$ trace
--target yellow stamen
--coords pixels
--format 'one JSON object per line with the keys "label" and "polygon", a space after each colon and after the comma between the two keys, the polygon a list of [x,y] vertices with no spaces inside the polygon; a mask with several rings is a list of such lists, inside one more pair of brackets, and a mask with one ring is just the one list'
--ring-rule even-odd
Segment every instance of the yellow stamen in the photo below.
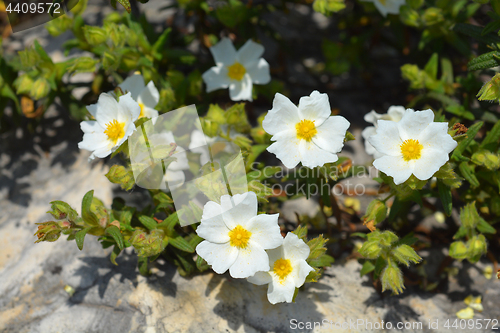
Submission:
{"label": "yellow stamen", "polygon": [[408,139],[402,143],[400,147],[403,158],[405,161],[409,161],[415,159],[420,159],[421,155],[421,151],[423,147],[419,142],[418,140],[410,139]]}
{"label": "yellow stamen", "polygon": [[116,142],[120,139],[124,137],[125,133],[124,129],[125,123],[119,123],[115,118],[114,120],[110,122],[106,125],[106,129],[104,132],[108,137],[108,138],[116,144]]}
{"label": "yellow stamen", "polygon": [[291,263],[289,259],[285,259],[281,258],[277,260],[276,260],[273,267],[273,272],[278,276],[280,280],[284,280],[292,271],[293,269]]}
{"label": "yellow stamen", "polygon": [[240,81],[241,80],[242,80],[246,72],[246,70],[244,66],[237,62],[234,63],[234,64],[228,67],[228,74],[229,78]]}
{"label": "yellow stamen", "polygon": [[317,130],[315,126],[314,121],[307,120],[303,120],[296,124],[297,136],[298,139],[303,139],[307,141],[311,141],[312,138],[317,134]]}
{"label": "yellow stamen", "polygon": [[144,107],[145,107],[143,103],[138,103],[140,107],[140,114],[138,118],[139,119],[143,117],[144,117]]}
{"label": "yellow stamen", "polygon": [[229,232],[228,234],[230,238],[230,245],[233,246],[243,249],[247,247],[249,239],[250,239],[251,233],[239,225]]}

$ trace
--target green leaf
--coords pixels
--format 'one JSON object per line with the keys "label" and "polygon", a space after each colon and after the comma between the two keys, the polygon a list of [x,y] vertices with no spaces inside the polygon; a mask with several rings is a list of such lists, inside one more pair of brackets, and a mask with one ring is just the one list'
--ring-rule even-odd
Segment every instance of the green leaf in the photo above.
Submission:
{"label": "green leaf", "polygon": [[110,260],[114,265],[118,266],[117,262],[116,264],[116,259],[121,252],[121,249],[117,246],[115,245],[112,252],[111,251]]}
{"label": "green leaf", "polygon": [[435,80],[437,79],[438,63],[439,58],[437,53],[434,53],[431,57],[427,63],[424,68],[424,70],[431,78]]}
{"label": "green leaf", "polygon": [[195,251],[195,247],[194,247],[187,241],[182,237],[181,236],[177,236],[169,239],[169,244],[170,244],[176,248],[185,252],[192,253],[196,252]]}
{"label": "green leaf", "polygon": [[91,190],[85,194],[82,200],[82,217],[85,222],[92,225],[96,226],[98,225],[98,221],[97,217],[90,209],[93,200],[93,196],[94,190]]}
{"label": "green leaf", "polygon": [[326,16],[328,16],[345,8],[346,4],[345,6],[344,0],[315,0],[313,4],[313,10],[322,14]]}
{"label": "green leaf", "polygon": [[293,233],[299,237],[297,238],[304,240],[305,242],[307,235],[307,226],[303,225],[299,225],[292,233]]}
{"label": "green leaf", "polygon": [[488,133],[481,143],[479,148],[484,148],[491,145],[492,151],[495,151],[498,147],[500,140],[500,121],[497,121],[493,127]]}
{"label": "green leaf", "polygon": [[140,274],[144,276],[148,276],[150,273],[148,267],[148,258],[139,256],[138,259],[138,267]]}
{"label": "green leaf", "polygon": [[382,271],[387,264],[386,260],[381,256],[379,257],[378,257],[375,263],[374,278],[375,279],[377,279],[380,275]]}
{"label": "green leaf", "polygon": [[496,49],[497,47],[497,43],[500,43],[500,37],[492,34],[484,35],[483,37],[482,32],[483,28],[479,26],[473,25],[471,24],[457,23],[453,28],[454,31],[461,33],[474,38],[479,41]]}
{"label": "green leaf", "polygon": [[360,271],[360,276],[363,276],[375,270],[375,265],[370,261],[365,261]]}
{"label": "green leaf", "polygon": [[131,13],[131,8],[130,4],[128,0],[113,0],[113,1],[115,4],[115,9],[116,7],[116,1],[122,5],[128,13]]}
{"label": "green leaf", "polygon": [[229,0],[228,4],[220,6],[216,10],[216,16],[220,22],[228,27],[232,28],[244,21],[247,17],[247,13],[248,11],[245,5],[241,1],[237,0]]}
{"label": "green leaf", "polygon": [[357,232],[350,234],[350,237],[359,237],[365,239],[367,238],[367,234],[359,232]]}
{"label": "green leaf", "polygon": [[94,227],[88,227],[78,231],[75,235],[75,240],[78,247],[81,251],[83,248],[84,240],[85,236],[89,230],[90,230]]}
{"label": "green leaf", "polygon": [[124,247],[124,240],[119,228],[115,226],[110,226],[105,229],[106,233],[113,237],[117,244],[121,251]]}
{"label": "green leaf", "polygon": [[157,228],[159,224],[152,218],[148,216],[143,215],[138,217],[140,221],[147,229],[152,230],[156,229]]}
{"label": "green leaf", "polygon": [[200,256],[198,256],[196,262],[196,266],[200,272],[202,272],[210,268],[210,267],[204,259]]}
{"label": "green leaf", "polygon": [[442,181],[438,179],[437,183],[438,187],[439,196],[441,200],[445,214],[448,216],[452,215],[451,214],[452,208],[452,197],[451,188],[443,183]]}
{"label": "green leaf", "polygon": [[174,231],[174,227],[178,224],[179,221],[177,216],[177,212],[175,212],[170,215],[163,221],[157,225],[157,228],[167,229],[167,233],[173,231]]}
{"label": "green leaf", "polygon": [[494,234],[496,233],[496,229],[492,226],[486,221],[480,217],[479,220],[479,222],[476,227],[481,233]]}
{"label": "green leaf", "polygon": [[462,175],[471,185],[474,188],[478,187],[480,184],[477,178],[474,173],[474,167],[470,165],[470,164],[466,162],[462,162],[459,166],[459,169]]}
{"label": "green leaf", "polygon": [[479,56],[470,61],[467,66],[469,71],[471,71],[487,69],[495,67],[500,66],[500,52],[496,51],[493,51],[486,53]]}
{"label": "green leaf", "polygon": [[310,249],[310,253],[308,259],[309,260],[311,260],[319,257],[326,252],[326,248],[325,245],[328,240],[328,239],[323,238],[323,235],[319,235],[319,236],[315,238],[310,240],[307,244],[308,245]]}
{"label": "green leaf", "polygon": [[326,254],[324,254],[319,257],[315,259],[309,260],[308,259],[308,264],[313,267],[319,268],[320,267],[328,267],[332,265],[334,263],[335,259],[332,257]]}
{"label": "green leaf", "polygon": [[157,60],[161,60],[162,56],[161,52],[165,45],[167,41],[169,35],[171,31],[171,28],[169,28],[163,31],[163,32],[157,40],[153,45],[151,51],[153,55]]}

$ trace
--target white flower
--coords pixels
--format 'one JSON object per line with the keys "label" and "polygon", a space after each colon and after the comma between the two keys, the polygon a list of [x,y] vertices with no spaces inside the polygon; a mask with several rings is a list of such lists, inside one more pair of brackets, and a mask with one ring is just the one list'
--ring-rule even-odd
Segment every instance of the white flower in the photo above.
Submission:
{"label": "white flower", "polygon": [[158,111],[154,109],[158,103],[159,99],[159,94],[158,90],[155,86],[153,81],[151,81],[146,85],[145,85],[143,76],[139,74],[134,74],[123,81],[118,87],[120,87],[124,93],[130,92],[133,99],[139,104],[140,108],[140,113],[139,118],[145,117],[150,118],[155,118],[159,115]]}
{"label": "white flower", "polygon": [[81,121],[81,128],[84,133],[83,140],[77,145],[81,149],[89,150],[93,152],[89,158],[90,161],[96,157],[103,158],[109,155],[121,145],[136,129],[134,121],[138,119],[140,112],[140,108],[137,102],[134,101],[129,93],[120,97],[118,102],[110,95],[106,93],[102,93],[99,97],[97,104],[87,106],[87,109],[96,121]]}
{"label": "white flower", "polygon": [[196,247],[197,254],[206,260],[216,273],[222,274],[229,269],[230,275],[235,278],[247,278],[259,271],[266,271],[270,269],[268,256],[265,250],[275,248],[281,245],[283,241],[278,223],[278,214],[270,215],[265,214],[257,215],[257,196],[253,191],[242,194],[237,194],[233,196],[225,195],[221,197],[221,205],[210,200],[204,207],[201,222],[196,231],[199,236],[206,239]]}
{"label": "white flower", "polygon": [[366,153],[373,156],[375,159],[382,156],[382,154],[378,153],[374,147],[369,143],[368,138],[371,136],[376,134],[377,124],[378,120],[388,120],[396,122],[399,122],[405,112],[405,108],[402,106],[391,106],[386,114],[378,114],[373,110],[365,115],[364,118],[365,121],[373,124],[375,126],[369,126],[365,128],[362,132],[362,137],[364,138],[365,148]]}
{"label": "white flower", "polygon": [[407,0],[362,0],[365,1],[373,2],[375,6],[378,10],[384,17],[388,14],[399,14],[401,6],[405,5],[406,1]]}
{"label": "white flower", "polygon": [[202,76],[207,86],[207,92],[211,92],[218,89],[229,87],[230,97],[232,101],[247,100],[252,101],[252,93],[253,83],[258,84],[267,84],[270,80],[269,65],[266,60],[261,57],[264,52],[264,47],[261,45],[249,40],[237,51],[235,49],[231,41],[227,38],[223,38],[220,42],[209,49],[215,59],[216,65],[205,72]]}
{"label": "white flower", "polygon": [[338,161],[337,153],[342,149],[346,132],[350,124],[343,116],[331,116],[331,110],[327,94],[321,94],[317,91],[313,91],[310,96],[305,96],[300,98],[298,107],[291,102],[288,98],[278,93],[274,96],[273,109],[269,111],[262,123],[264,130],[274,136],[270,139],[275,142],[266,149],[277,156],[287,168],[294,168],[300,161],[305,166],[311,168],[324,165],[326,163]]}
{"label": "white flower", "polygon": [[376,159],[372,164],[379,170],[394,178],[395,184],[400,184],[406,181],[412,174],[420,180],[426,180],[432,177],[436,171],[449,160],[448,154],[458,145],[448,133],[448,124],[444,122],[433,122],[434,116],[433,110],[417,111],[408,108],[399,122],[379,120],[376,134],[367,139],[382,156]]}
{"label": "white flower", "polygon": [[281,302],[291,303],[294,295],[295,289],[303,285],[308,274],[314,270],[306,261],[310,252],[309,246],[295,234],[288,232],[284,240],[283,245],[276,249],[271,250],[267,250],[269,257],[270,270],[266,272],[258,272],[247,280],[250,282],[258,285],[269,284],[267,294],[269,302],[273,304]]}

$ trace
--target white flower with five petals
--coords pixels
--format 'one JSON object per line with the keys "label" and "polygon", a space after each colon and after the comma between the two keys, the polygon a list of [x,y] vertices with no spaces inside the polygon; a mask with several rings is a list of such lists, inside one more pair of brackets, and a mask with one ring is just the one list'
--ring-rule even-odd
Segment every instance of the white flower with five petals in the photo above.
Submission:
{"label": "white flower with five petals", "polygon": [[154,118],[158,117],[159,113],[155,108],[159,101],[159,92],[152,80],[146,86],[145,84],[143,76],[139,74],[134,74],[123,81],[118,87],[120,87],[124,93],[130,92],[133,99],[139,104],[140,108],[140,113],[139,118],[145,117],[150,118]]}
{"label": "white flower with five petals", "polygon": [[228,270],[233,278],[246,278],[252,276],[259,271],[270,271],[269,259],[265,250],[275,248],[281,245],[283,241],[278,223],[278,214],[271,215],[265,214],[257,215],[257,195],[253,192],[242,193],[233,196],[225,195],[221,196],[221,205],[210,200],[204,207],[201,222],[196,231],[199,236],[206,239],[196,247],[196,253],[208,262],[216,273],[222,274]]}
{"label": "white flower with five petals", "polygon": [[448,122],[433,122],[434,114],[432,110],[418,111],[407,109],[399,122],[379,120],[376,134],[368,139],[371,144],[382,156],[376,159],[373,164],[377,169],[394,178],[394,184],[400,184],[406,181],[412,174],[420,180],[426,180],[430,178],[448,161],[450,152],[457,146],[457,142],[448,134]]}
{"label": "white flower with five petals", "polygon": [[362,0],[365,1],[373,2],[375,6],[378,10],[384,17],[388,14],[399,14],[401,6],[405,5],[406,1],[407,0]]}
{"label": "white flower with five petals", "polygon": [[396,122],[400,121],[402,117],[405,112],[405,108],[402,106],[391,106],[386,114],[381,114],[377,113],[373,110],[365,115],[364,118],[365,121],[373,124],[373,126],[369,126],[365,128],[362,132],[362,137],[364,138],[365,148],[366,153],[373,156],[375,158],[381,157],[382,155],[376,151],[376,149],[369,143],[368,138],[371,136],[376,134],[376,130],[378,126],[378,120],[388,120]]}
{"label": "white flower with five petals", "polygon": [[247,280],[250,282],[259,285],[269,284],[267,295],[270,303],[275,304],[281,302],[291,303],[292,302],[295,289],[303,285],[308,274],[314,270],[306,261],[310,252],[309,246],[295,234],[288,232],[284,240],[283,245],[275,249],[268,250],[270,270],[265,272],[258,272]]}
{"label": "white flower with five petals", "polygon": [[227,38],[223,38],[220,42],[209,49],[215,59],[216,65],[205,72],[202,77],[207,86],[207,92],[211,92],[215,90],[229,88],[230,98],[234,101],[247,100],[252,101],[252,92],[253,84],[266,84],[270,82],[269,65],[266,60],[261,57],[264,52],[264,47],[261,45],[249,40],[237,51],[235,49],[231,41]]}
{"label": "white flower with five petals", "polygon": [[134,101],[129,93],[120,97],[118,102],[113,96],[103,92],[99,97],[97,104],[87,106],[87,109],[96,121],[82,121],[80,125],[84,133],[83,140],[78,144],[78,148],[92,151],[89,161],[96,157],[103,158],[109,155],[119,147],[136,129],[134,121],[138,119],[140,112],[140,108],[137,102]]}
{"label": "white flower with five petals", "polygon": [[313,91],[310,96],[300,98],[298,107],[292,103],[289,99],[281,94],[276,93],[273,103],[273,109],[269,111],[262,123],[264,130],[274,136],[270,139],[275,142],[266,149],[277,156],[287,168],[294,168],[300,161],[305,166],[311,168],[339,160],[336,153],[340,152],[344,144],[345,135],[350,124],[343,116],[331,116],[331,110],[327,94],[321,94],[317,91]]}

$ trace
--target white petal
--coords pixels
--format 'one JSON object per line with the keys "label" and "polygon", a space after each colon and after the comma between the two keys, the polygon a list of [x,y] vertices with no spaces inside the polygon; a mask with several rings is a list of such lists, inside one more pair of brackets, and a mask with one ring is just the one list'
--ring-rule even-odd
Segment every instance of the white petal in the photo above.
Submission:
{"label": "white petal", "polygon": [[220,205],[213,201],[208,201],[203,208],[202,220],[203,219],[207,219],[221,215],[222,215],[222,209]]}
{"label": "white petal", "polygon": [[[157,110],[150,108],[146,106],[144,106],[143,109],[143,115],[144,117],[153,119],[158,117],[159,116],[159,112]],[[153,125],[155,122],[156,121],[153,121]]]}
{"label": "white petal", "polygon": [[95,133],[88,133],[84,134],[83,139],[82,141],[78,143],[78,147],[81,149],[90,150],[88,151],[93,151],[100,148],[105,147],[108,145],[108,138],[106,134],[97,132]]}
{"label": "white petal", "polygon": [[448,123],[444,122],[433,122],[426,127],[422,132],[418,138],[418,141],[426,148],[430,148],[440,150],[447,154],[457,147],[457,143],[448,133]]}
{"label": "white petal", "polygon": [[230,39],[224,37],[221,41],[214,46],[210,48],[210,52],[211,52],[217,65],[222,65],[230,66],[236,61],[237,57],[237,53]]}
{"label": "white petal", "polygon": [[[409,139],[414,139],[418,138],[420,134],[429,124],[433,122],[434,114],[432,110],[418,111],[415,112],[411,109],[407,109],[403,117],[397,124],[402,141]],[[380,120],[379,125],[380,127]]]}
{"label": "white petal", "polygon": [[209,265],[211,265],[213,270],[218,274],[222,274],[228,270],[235,262],[238,256],[238,252],[237,248],[229,245],[229,243],[220,244],[216,244],[209,242],[205,240],[199,244],[196,248],[196,253],[201,257],[206,260]]}
{"label": "white petal", "polygon": [[308,142],[305,140],[300,140],[299,149],[300,152],[302,165],[307,166],[305,167],[313,168],[317,166],[322,166],[326,163],[330,163],[334,162],[338,160],[338,155],[334,154],[322,149],[316,145],[313,141]]}
{"label": "white petal", "polygon": [[97,121],[82,121],[80,124],[81,130],[85,133],[102,133],[105,131],[104,130],[99,124]]}
{"label": "white petal", "polygon": [[142,75],[138,74],[133,74],[135,75],[130,76],[123,81],[119,86],[125,94],[130,91],[132,99],[136,100],[145,87],[144,79]]}
{"label": "white petal", "polygon": [[286,259],[290,259],[292,262],[301,260],[305,260],[309,257],[310,250],[309,246],[301,239],[296,235],[290,232],[288,232],[283,242],[283,246],[284,256]]}
{"label": "white petal", "polygon": [[237,55],[237,57],[240,63],[246,67],[247,64],[256,62],[263,55],[264,51],[264,47],[260,44],[254,42],[250,39],[238,50]]}
{"label": "white petal", "polygon": [[250,76],[253,83],[258,84],[265,84],[269,83],[271,79],[270,72],[269,64],[268,63],[265,59],[261,58],[261,59],[253,64],[249,65],[250,66],[245,67],[247,72]]}
{"label": "white petal", "polygon": [[318,127],[316,127],[317,133],[311,140],[319,147],[327,151],[333,153],[339,153],[344,145],[344,140],[346,133],[347,129],[349,128],[350,124],[344,117],[340,116],[331,116]]}
{"label": "white petal", "polygon": [[127,93],[127,94],[120,96],[118,103],[121,108],[121,111],[119,108],[119,113],[126,114],[129,121],[133,122],[138,119],[138,118],[140,114],[140,107],[138,103],[132,98],[131,93]]}
{"label": "white petal", "polygon": [[300,116],[301,119],[305,119],[310,120],[315,122],[315,126],[318,127],[331,115],[331,109],[327,93],[320,93],[317,91],[313,91],[310,96],[305,96],[300,98],[298,107]]}
{"label": "white petal", "polygon": [[247,229],[249,222],[253,218],[257,215],[257,210],[258,206],[256,193],[252,192],[248,192],[241,194],[237,194],[233,196],[225,195],[221,196],[221,205],[223,212],[222,214],[225,222],[228,228],[232,230],[238,225],[240,225],[244,228]]}
{"label": "white petal", "polygon": [[152,81],[150,81],[146,87],[147,88],[143,89],[137,99],[138,102],[149,108],[154,109],[158,103],[159,99],[159,92]]}
{"label": "white petal", "polygon": [[116,100],[110,95],[106,93],[101,93],[98,99],[95,117],[100,126],[106,129],[108,124],[118,117],[119,106]]}
{"label": "white petal", "polygon": [[411,161],[407,162],[401,157],[391,156],[386,155],[374,160],[373,164],[377,169],[394,178],[394,182],[396,185],[404,182],[412,175],[414,162]]}
{"label": "white petal", "polygon": [[361,134],[364,139],[365,150],[368,155],[373,155],[377,152],[375,148],[369,143],[368,138],[371,136],[376,134],[376,130],[374,126],[369,126],[364,129]]}
{"label": "white petal", "polygon": [[247,281],[253,284],[258,285],[262,285],[270,283],[272,280],[271,274],[269,272],[265,272],[261,271],[262,272],[257,272],[255,275],[248,278],[247,277]]}
{"label": "white petal", "polygon": [[382,115],[379,114],[373,110],[366,114],[365,113],[364,119],[365,121],[370,123],[374,125],[376,125],[378,120],[382,118]]}
{"label": "white petal", "polygon": [[401,106],[392,106],[390,107],[389,108],[387,114],[389,117],[388,121],[389,120],[393,120],[391,121],[399,122],[402,118],[405,112],[405,107]]}
{"label": "white petal", "polygon": [[269,214],[259,214],[261,215],[254,216],[247,225],[247,230],[251,232],[251,240],[259,244],[262,248],[267,249],[271,249],[275,248],[279,246],[283,243],[283,238],[281,234],[280,228],[278,224],[278,220],[279,214],[267,215]]}
{"label": "white petal", "polygon": [[271,145],[267,149],[268,151],[276,155],[277,158],[281,160],[285,167],[289,168],[293,168],[301,161],[300,146],[300,140],[297,138],[295,129],[291,130],[280,132],[272,137],[272,139],[277,141]]}
{"label": "white petal", "polygon": [[111,154],[112,150],[110,146],[108,145],[97,148],[97,149],[94,150],[93,155],[94,156],[99,158],[103,158],[106,157]]}
{"label": "white petal", "polygon": [[97,104],[94,104],[86,106],[87,109],[91,115],[95,118],[97,110]]}
{"label": "white petal", "polygon": [[223,219],[221,215],[217,215],[210,218],[201,218],[201,224],[196,228],[196,233],[201,237],[212,243],[226,243],[230,241],[229,232],[230,231],[225,224]]}
{"label": "white petal", "polygon": [[204,81],[207,86],[206,91],[208,93],[218,89],[228,88],[231,81],[227,74],[227,69],[219,66],[211,68],[204,73],[203,73],[202,77]]}
{"label": "white petal", "polygon": [[269,264],[271,269],[273,269],[275,261],[277,260],[285,257],[284,250],[283,246],[282,245],[274,249],[269,249],[265,251],[267,252],[269,259]]}
{"label": "white petal", "polygon": [[448,153],[442,150],[435,149],[423,148],[421,154],[421,158],[415,161],[413,173],[418,179],[422,180],[426,180],[432,177],[440,168],[443,165],[447,162],[449,158]]}
{"label": "white petal", "polygon": [[299,288],[301,286],[305,283],[305,280],[308,274],[312,271],[314,271],[314,268],[307,264],[308,263],[304,260],[300,260],[295,264],[289,278],[293,281],[295,287]]}
{"label": "white petal", "polygon": [[267,114],[264,119],[262,123],[263,128],[268,134],[274,135],[280,132],[290,130],[296,131],[295,127],[301,120],[298,110],[297,106],[292,103],[289,99],[280,93],[276,93],[275,97],[273,101],[273,107]]}
{"label": "white petal", "polygon": [[381,14],[385,17],[387,16],[388,12],[387,8],[378,0],[373,0],[373,2],[375,6]]}
{"label": "white petal", "polygon": [[253,86],[252,81],[249,74],[247,72],[240,81],[235,80],[231,80],[229,87],[230,96],[231,100],[236,101],[245,100],[252,101],[252,90]]}
{"label": "white petal", "polygon": [[267,254],[265,250],[258,244],[250,240],[246,248],[244,249],[239,249],[237,258],[233,265],[229,268],[230,274],[233,278],[247,278],[254,275],[259,271],[269,271],[269,259]]}
{"label": "white petal", "polygon": [[380,120],[378,122],[378,127],[376,130],[376,135],[370,136],[367,141],[380,153],[385,155],[394,156],[401,156],[401,149],[400,147],[403,142],[399,134],[398,123],[392,121]]}
{"label": "white petal", "polygon": [[295,285],[292,279],[287,278],[283,281],[280,281],[278,277],[273,277],[273,280],[271,284],[269,284],[267,295],[270,303],[273,304],[284,302],[291,303],[293,299],[293,295],[295,291]]}

